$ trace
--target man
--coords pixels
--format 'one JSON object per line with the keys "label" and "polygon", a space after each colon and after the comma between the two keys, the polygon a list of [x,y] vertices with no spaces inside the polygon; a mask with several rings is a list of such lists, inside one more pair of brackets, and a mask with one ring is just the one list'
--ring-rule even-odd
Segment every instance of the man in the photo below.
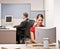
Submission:
{"label": "man", "polygon": [[24,40],[27,38],[30,39],[30,30],[29,32],[30,28],[30,23],[29,22],[30,20],[28,18],[28,13],[24,12],[26,13],[23,13],[23,20],[20,25],[16,26],[13,27],[16,27],[16,40],[19,45],[20,43],[21,37],[22,39],[23,43],[22,41],[23,45],[25,42]]}

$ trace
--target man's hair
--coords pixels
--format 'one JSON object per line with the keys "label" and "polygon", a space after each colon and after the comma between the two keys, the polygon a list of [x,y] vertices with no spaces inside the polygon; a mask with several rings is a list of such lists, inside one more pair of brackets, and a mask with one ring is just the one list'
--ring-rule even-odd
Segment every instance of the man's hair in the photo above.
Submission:
{"label": "man's hair", "polygon": [[27,14],[26,12],[22,14],[26,17],[28,17],[28,13]]}

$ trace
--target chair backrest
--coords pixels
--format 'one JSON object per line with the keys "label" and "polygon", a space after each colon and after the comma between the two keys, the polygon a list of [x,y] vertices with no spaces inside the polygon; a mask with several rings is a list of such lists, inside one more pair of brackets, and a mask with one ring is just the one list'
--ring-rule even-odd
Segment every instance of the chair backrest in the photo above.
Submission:
{"label": "chair backrest", "polygon": [[22,37],[23,36],[31,38],[30,37],[30,28],[33,26],[35,21],[33,20],[27,20],[26,26],[27,25],[25,29],[23,29],[25,30],[21,32],[23,33],[20,33]]}
{"label": "chair backrest", "polygon": [[32,27],[34,24],[35,20],[30,20],[29,23],[30,23],[30,27]]}
{"label": "chair backrest", "polygon": [[26,27],[25,31],[25,35],[28,36],[30,36],[30,28],[33,26],[35,21],[33,20],[29,20],[27,24],[28,24]]}

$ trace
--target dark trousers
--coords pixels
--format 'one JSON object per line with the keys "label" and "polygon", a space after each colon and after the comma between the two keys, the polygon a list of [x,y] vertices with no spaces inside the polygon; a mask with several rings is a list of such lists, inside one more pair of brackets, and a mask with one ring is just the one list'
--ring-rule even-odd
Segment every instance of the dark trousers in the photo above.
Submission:
{"label": "dark trousers", "polygon": [[[25,44],[25,33],[24,29],[18,28],[16,28],[16,38],[17,44]],[[21,39],[22,42],[20,42]]]}
{"label": "dark trousers", "polygon": [[[17,44],[25,44],[25,40],[28,39],[30,39],[30,36],[26,34],[30,34],[28,33],[26,33],[24,28],[16,28],[16,38]],[[20,42],[21,41],[23,42]]]}
{"label": "dark trousers", "polygon": [[20,33],[16,33],[16,40],[17,44],[20,44]]}

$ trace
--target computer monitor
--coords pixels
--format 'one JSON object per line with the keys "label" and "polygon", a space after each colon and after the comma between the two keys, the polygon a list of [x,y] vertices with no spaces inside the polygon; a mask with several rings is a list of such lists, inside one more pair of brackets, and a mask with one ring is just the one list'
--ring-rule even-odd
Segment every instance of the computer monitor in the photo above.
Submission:
{"label": "computer monitor", "polygon": [[35,30],[35,39],[36,43],[42,43],[44,38],[48,38],[50,43],[56,43],[56,27],[36,27]]}

